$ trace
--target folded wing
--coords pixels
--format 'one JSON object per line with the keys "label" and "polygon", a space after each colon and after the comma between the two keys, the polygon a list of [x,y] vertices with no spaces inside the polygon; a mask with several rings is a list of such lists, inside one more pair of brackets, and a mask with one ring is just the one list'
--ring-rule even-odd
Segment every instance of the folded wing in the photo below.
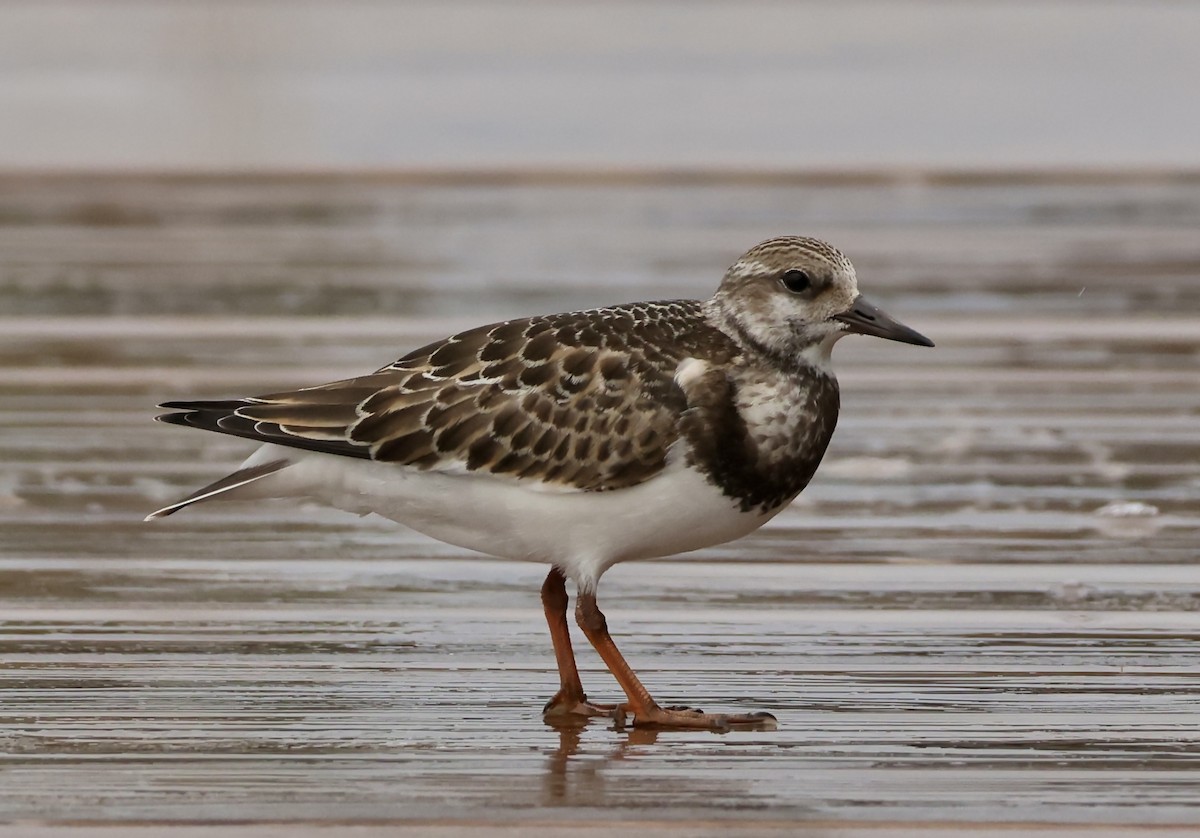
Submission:
{"label": "folded wing", "polygon": [[178,411],[158,418],[163,421],[301,449],[446,472],[487,472],[563,490],[607,490],[640,483],[663,469],[668,449],[678,436],[677,420],[688,404],[672,378],[682,357],[729,351],[715,330],[696,330],[695,302],[642,304],[506,322],[465,332],[425,347],[370,375],[303,389],[238,400],[168,402],[161,406]]}

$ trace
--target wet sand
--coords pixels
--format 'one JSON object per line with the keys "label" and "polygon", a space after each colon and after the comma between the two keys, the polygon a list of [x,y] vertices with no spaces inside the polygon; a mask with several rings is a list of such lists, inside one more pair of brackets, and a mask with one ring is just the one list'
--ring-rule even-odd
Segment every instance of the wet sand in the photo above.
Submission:
{"label": "wet sand", "polygon": [[[425,178],[3,178],[0,217],[0,818],[23,834],[116,834],[132,825],[257,823],[250,835],[338,830],[450,836],[486,823],[498,834],[610,829],[614,820],[650,835],[738,834],[901,835],[1034,826],[1053,833],[1182,826],[1198,821],[1200,577],[1200,395],[1194,374],[1200,357],[1200,182],[1193,178],[942,179],[907,176],[785,182],[438,181]],[[939,344],[933,351],[854,338],[837,347],[843,417],[818,479],[794,505],[754,536],[683,558],[618,566],[604,578],[600,597],[622,649],[663,702],[776,713],[779,731],[723,734],[549,729],[537,713],[557,683],[537,596],[543,568],[477,557],[386,523],[304,505],[208,505],[151,525],[141,516],[236,465],[251,444],[149,422],[159,399],[250,394],[360,373],[454,329],[483,320],[633,299],[708,295],[725,264],[755,240],[789,230],[830,238],[855,259],[864,291]],[[616,684],[582,648],[584,682],[596,700],[616,698]]]}

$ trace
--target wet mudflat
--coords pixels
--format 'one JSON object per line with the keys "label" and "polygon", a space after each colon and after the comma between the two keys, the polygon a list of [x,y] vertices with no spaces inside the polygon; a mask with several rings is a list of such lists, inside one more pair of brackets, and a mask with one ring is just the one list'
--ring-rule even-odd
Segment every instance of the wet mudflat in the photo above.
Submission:
{"label": "wet mudflat", "polygon": [[[896,178],[697,183],[581,180],[6,178],[0,209],[0,819],[105,834],[104,824],[195,822],[385,823],[433,835],[480,822],[548,830],[627,821],[650,834],[703,834],[704,829],[835,834],[1022,822],[1057,829],[1200,822],[1200,387],[1200,181],[1188,178],[1064,180]],[[757,535],[683,558],[618,566],[603,579],[600,601],[626,654],[661,701],[778,715],[779,731],[714,734],[547,728],[537,712],[557,682],[537,595],[544,568],[480,558],[381,521],[298,504],[206,505],[152,525],[142,515],[237,465],[250,443],[151,423],[156,400],[264,392],[364,372],[455,329],[490,319],[640,298],[707,296],[727,262],[758,239],[791,230],[828,237],[855,259],[863,290],[939,343],[933,351],[850,338],[837,347],[844,413],[826,461],[809,491]],[[616,699],[616,685],[576,638],[586,686],[596,700]]]}

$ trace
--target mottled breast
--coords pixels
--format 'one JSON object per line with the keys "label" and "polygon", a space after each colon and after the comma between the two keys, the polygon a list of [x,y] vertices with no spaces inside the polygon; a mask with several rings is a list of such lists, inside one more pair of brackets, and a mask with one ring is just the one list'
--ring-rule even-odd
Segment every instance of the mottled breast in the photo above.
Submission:
{"label": "mottled breast", "polygon": [[681,420],[680,431],[689,444],[688,463],[703,472],[726,495],[736,500],[743,511],[770,512],[791,501],[811,481],[836,427],[840,399],[836,379],[814,368],[804,367],[784,372],[765,366],[735,366],[725,369],[711,368],[683,383],[690,407]]}

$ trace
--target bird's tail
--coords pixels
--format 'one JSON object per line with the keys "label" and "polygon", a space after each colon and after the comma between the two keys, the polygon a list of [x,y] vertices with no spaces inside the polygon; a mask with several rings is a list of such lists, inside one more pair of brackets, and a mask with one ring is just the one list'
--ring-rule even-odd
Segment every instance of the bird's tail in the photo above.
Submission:
{"label": "bird's tail", "polygon": [[266,463],[245,467],[202,488],[182,499],[150,514],[143,520],[150,521],[165,517],[193,504],[211,499],[271,475],[290,465],[291,461],[287,459],[277,459]]}

